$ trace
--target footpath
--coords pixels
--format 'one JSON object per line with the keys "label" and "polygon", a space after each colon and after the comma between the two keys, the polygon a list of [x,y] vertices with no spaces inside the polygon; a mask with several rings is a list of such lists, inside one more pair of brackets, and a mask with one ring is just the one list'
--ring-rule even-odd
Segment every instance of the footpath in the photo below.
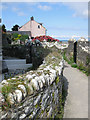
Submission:
{"label": "footpath", "polygon": [[76,68],[72,68],[70,65],[65,62],[64,75],[64,79],[66,79],[68,84],[65,85],[67,85],[66,88],[68,88],[67,91],[67,95],[65,104],[64,109],[64,118],[88,118],[88,77]]}

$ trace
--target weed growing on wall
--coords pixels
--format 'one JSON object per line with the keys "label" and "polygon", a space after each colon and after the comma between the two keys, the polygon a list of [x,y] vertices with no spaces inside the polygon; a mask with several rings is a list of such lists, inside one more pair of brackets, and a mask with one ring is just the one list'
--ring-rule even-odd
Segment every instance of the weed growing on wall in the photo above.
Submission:
{"label": "weed growing on wall", "polygon": [[[90,75],[90,68],[88,67],[88,68],[85,67],[82,62],[79,62],[78,66],[75,62],[74,64],[73,57],[69,57],[71,58],[69,60],[66,56],[66,53],[64,51],[63,56],[64,60],[69,64],[72,66],[70,67],[76,68],[83,72],[84,73],[88,76]],[[88,66],[89,66],[89,61],[90,62],[88,58],[87,57],[87,62]]]}

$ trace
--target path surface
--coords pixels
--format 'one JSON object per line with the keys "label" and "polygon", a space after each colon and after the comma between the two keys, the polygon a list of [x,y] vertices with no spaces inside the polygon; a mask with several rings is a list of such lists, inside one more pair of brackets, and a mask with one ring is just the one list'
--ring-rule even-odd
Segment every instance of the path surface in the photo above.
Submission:
{"label": "path surface", "polygon": [[64,109],[64,118],[88,118],[88,77],[80,71],[78,69],[74,68],[73,68],[69,65],[66,63],[65,64],[64,72],[64,76],[67,80],[68,84],[68,93],[66,99],[66,101]]}

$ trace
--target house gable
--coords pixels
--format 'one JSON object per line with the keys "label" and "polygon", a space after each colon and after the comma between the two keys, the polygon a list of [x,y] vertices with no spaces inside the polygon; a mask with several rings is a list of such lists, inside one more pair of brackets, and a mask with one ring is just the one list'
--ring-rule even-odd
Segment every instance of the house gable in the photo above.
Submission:
{"label": "house gable", "polygon": [[32,22],[31,25],[32,23],[32,28],[31,33],[33,37],[44,35],[46,34],[46,28],[41,25],[39,25],[41,24],[35,21],[30,21]]}
{"label": "house gable", "polygon": [[30,31],[30,21],[29,21],[22,26],[21,27],[20,29],[19,27],[19,31]]}
{"label": "house gable", "polygon": [[46,35],[46,28],[42,26],[42,23],[39,23],[34,20],[34,17],[31,17],[31,20],[25,24],[20,28],[19,27],[19,31],[31,31],[31,37],[41,36],[42,35]]}

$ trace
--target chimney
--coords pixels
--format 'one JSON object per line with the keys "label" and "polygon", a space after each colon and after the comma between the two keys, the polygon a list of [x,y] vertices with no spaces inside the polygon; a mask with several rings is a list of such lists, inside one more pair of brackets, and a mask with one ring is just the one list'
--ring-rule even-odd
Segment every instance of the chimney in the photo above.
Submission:
{"label": "chimney", "polygon": [[31,20],[34,20],[34,17],[32,15]]}
{"label": "chimney", "polygon": [[43,23],[38,23],[42,26]]}

